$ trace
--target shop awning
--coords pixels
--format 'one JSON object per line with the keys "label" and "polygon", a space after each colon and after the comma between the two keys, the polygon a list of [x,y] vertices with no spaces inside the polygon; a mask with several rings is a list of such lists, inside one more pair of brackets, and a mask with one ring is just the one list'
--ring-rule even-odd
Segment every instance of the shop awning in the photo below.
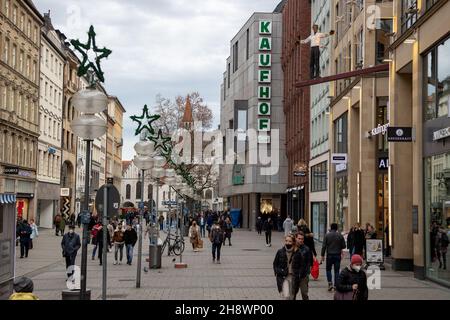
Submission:
{"label": "shop awning", "polygon": [[8,194],[0,194],[0,204],[14,204],[16,201],[16,195]]}

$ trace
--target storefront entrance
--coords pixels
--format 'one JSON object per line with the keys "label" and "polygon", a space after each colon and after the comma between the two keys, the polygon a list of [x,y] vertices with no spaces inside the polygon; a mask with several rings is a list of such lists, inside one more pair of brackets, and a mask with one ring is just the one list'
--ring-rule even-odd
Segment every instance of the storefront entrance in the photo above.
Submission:
{"label": "storefront entrance", "polygon": [[383,239],[384,249],[385,254],[389,255],[389,242],[387,228],[388,224],[389,212],[389,189],[388,172],[378,173],[377,186],[377,214],[375,224],[378,239]]}

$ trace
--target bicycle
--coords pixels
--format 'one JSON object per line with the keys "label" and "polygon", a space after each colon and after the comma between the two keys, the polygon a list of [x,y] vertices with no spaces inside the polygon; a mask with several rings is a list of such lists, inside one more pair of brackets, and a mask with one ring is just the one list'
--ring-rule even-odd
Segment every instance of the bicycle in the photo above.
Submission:
{"label": "bicycle", "polygon": [[[185,247],[184,239],[182,238],[177,234],[178,235],[173,235],[169,232],[162,246],[161,254],[165,251],[166,246],[168,246],[168,256],[172,255],[170,254],[172,253],[177,256],[181,255],[184,251]],[[171,241],[175,241],[172,244]]]}

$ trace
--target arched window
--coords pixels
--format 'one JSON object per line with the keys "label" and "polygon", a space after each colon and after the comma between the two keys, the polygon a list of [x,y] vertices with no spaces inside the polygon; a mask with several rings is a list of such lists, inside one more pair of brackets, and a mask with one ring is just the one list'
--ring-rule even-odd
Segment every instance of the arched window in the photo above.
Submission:
{"label": "arched window", "polygon": [[206,190],[205,193],[205,199],[212,199],[212,190]]}
{"label": "arched window", "polygon": [[128,184],[126,186],[126,199],[131,199],[131,186],[132,185]]}
{"label": "arched window", "polygon": [[142,199],[141,187],[141,183],[140,181],[136,183],[136,199]]}
{"label": "arched window", "polygon": [[148,185],[148,199],[150,202],[153,198],[153,187],[152,185]]}

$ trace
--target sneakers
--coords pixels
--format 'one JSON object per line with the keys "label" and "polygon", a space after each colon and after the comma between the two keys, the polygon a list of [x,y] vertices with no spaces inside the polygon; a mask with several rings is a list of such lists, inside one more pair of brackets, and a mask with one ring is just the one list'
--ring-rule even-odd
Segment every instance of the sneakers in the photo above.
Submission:
{"label": "sneakers", "polygon": [[220,260],[217,260],[217,264],[221,264]]}
{"label": "sneakers", "polygon": [[334,288],[332,283],[328,283],[328,292],[332,292]]}
{"label": "sneakers", "polygon": [[119,263],[116,261],[114,261],[113,265],[117,265]]}
{"label": "sneakers", "polygon": [[92,256],[92,260],[95,260],[95,256]]}

